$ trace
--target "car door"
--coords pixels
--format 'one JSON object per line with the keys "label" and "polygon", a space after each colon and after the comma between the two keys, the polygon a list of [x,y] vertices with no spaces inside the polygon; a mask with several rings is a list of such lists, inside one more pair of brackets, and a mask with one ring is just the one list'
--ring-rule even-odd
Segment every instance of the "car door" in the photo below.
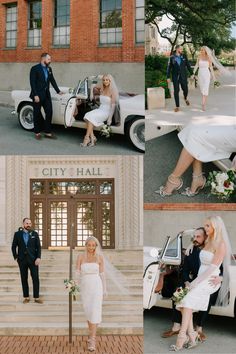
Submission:
{"label": "car door", "polygon": [[[154,306],[156,302],[159,295],[154,292],[159,279],[160,270],[159,267],[160,263],[160,259],[157,259],[157,260],[149,264],[145,270],[143,280],[143,308],[145,309],[149,309]],[[169,244],[171,239],[170,236],[168,236],[162,249],[161,257],[164,255],[167,248]]]}
{"label": "car door", "polygon": [[65,127],[70,127],[72,126],[74,121],[75,121],[74,116],[74,114],[77,102],[76,104],[76,100],[78,99],[87,100],[88,98],[88,80],[86,77],[86,79],[80,82],[74,96],[71,97],[68,101],[65,109],[64,116],[64,123]]}

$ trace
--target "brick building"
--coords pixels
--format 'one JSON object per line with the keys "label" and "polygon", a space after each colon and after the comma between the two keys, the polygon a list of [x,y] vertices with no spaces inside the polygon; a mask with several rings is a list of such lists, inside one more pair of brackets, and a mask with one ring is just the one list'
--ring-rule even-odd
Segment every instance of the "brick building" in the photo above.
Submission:
{"label": "brick building", "polygon": [[[49,52],[52,56],[54,63],[84,63],[82,71],[90,71],[88,64],[95,63],[119,63],[119,71],[123,71],[120,64],[128,63],[127,69],[135,63],[143,65],[144,57],[144,0],[91,0],[87,1],[81,0],[0,0],[0,76],[9,68],[1,64],[8,63],[29,63],[38,62],[41,52]],[[10,69],[17,73],[19,66],[15,65]],[[141,71],[138,65],[134,74]],[[112,72],[114,65],[110,70],[105,70]],[[108,64],[107,69],[111,68]]]}

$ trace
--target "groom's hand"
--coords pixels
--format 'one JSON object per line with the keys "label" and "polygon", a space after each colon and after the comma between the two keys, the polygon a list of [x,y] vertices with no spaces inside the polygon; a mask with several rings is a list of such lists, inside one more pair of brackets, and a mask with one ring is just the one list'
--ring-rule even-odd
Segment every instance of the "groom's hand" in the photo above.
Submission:
{"label": "groom's hand", "polygon": [[224,277],[218,276],[212,276],[209,280],[209,284],[215,287],[222,282],[223,278]]}
{"label": "groom's hand", "polygon": [[37,258],[35,261],[35,265],[38,266],[39,266],[41,260],[39,259],[41,258]]}

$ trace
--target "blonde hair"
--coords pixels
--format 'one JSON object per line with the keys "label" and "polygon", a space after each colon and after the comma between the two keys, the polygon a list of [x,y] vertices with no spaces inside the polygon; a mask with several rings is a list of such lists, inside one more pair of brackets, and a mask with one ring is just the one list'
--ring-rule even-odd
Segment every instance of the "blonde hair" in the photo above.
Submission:
{"label": "blonde hair", "polygon": [[[223,241],[222,228],[222,219],[218,216],[210,216],[210,217],[206,219],[209,220],[214,230],[213,239],[213,244],[215,248],[219,246],[219,244]],[[206,241],[209,242],[209,241],[208,237]]]}

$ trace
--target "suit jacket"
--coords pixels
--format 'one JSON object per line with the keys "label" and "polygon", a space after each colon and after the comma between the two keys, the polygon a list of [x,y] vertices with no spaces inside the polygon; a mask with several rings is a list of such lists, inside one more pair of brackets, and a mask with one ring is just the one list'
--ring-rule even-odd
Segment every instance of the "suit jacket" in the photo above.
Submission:
{"label": "suit jacket", "polygon": [[183,55],[180,56],[182,60],[180,66],[177,62],[175,58],[175,55],[170,56],[167,68],[167,78],[170,78],[171,72],[172,74],[172,79],[173,81],[178,79],[178,77],[182,77],[180,78],[187,81],[187,68],[191,75],[193,74],[193,71],[189,63],[187,56],[183,54]]}
{"label": "suit jacket", "polygon": [[50,93],[49,89],[50,87],[50,83],[51,83],[56,92],[59,93],[60,91],[54,78],[53,73],[51,67],[47,67],[48,73],[48,77],[46,81],[45,77],[44,72],[41,64],[39,63],[31,68],[30,75],[30,80],[31,90],[30,97],[32,100],[35,96],[39,96],[40,100],[41,101],[45,100],[46,96],[50,97]]}
{"label": "suit jacket", "polygon": [[29,239],[26,247],[23,236],[23,230],[18,230],[20,231],[15,232],[12,244],[12,252],[14,259],[21,260],[23,260],[28,257],[34,262],[37,258],[41,258],[41,249],[40,240],[37,232],[33,230],[32,229],[29,233]]}
{"label": "suit jacket", "polygon": [[200,261],[199,254],[201,250],[199,247],[195,246],[194,246],[192,251],[189,255],[184,257],[183,267],[182,272],[182,284],[183,286],[186,281],[190,282],[192,281],[197,277],[200,266]]}

